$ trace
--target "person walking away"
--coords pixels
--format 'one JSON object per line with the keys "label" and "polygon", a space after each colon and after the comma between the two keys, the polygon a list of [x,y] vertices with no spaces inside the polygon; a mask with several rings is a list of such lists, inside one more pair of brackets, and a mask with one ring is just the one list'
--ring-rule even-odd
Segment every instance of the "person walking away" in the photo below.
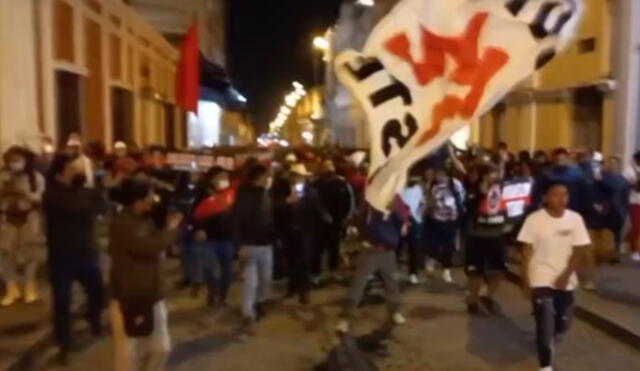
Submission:
{"label": "person walking away", "polygon": [[388,215],[369,207],[365,210],[366,218],[363,230],[363,249],[357,259],[355,275],[348,293],[348,297],[337,330],[342,333],[348,333],[353,320],[364,295],[370,276],[377,272],[381,276],[385,288],[388,311],[392,321],[398,325],[406,323],[406,319],[400,311],[401,301],[398,285],[395,276],[397,272],[396,250],[402,236],[407,236],[409,229],[409,210],[400,197],[394,197]]}
{"label": "person walking away", "polygon": [[[45,242],[42,221],[42,198],[45,187],[45,182],[43,176],[35,170],[36,164],[35,154],[22,147],[12,147],[4,155],[4,168],[0,169],[0,237],[0,261],[6,286],[6,292],[0,303],[3,307],[12,305],[23,297],[25,303],[30,304],[38,300],[38,295],[36,275],[40,263]],[[19,274],[20,269],[23,273]]]}
{"label": "person walking away", "polygon": [[[470,314],[477,314],[482,303],[490,313],[500,312],[494,297],[506,273],[507,249],[507,236],[510,232],[511,228],[503,199],[503,185],[500,179],[499,169],[491,165],[485,165],[481,175],[481,179],[475,190],[470,190],[469,193],[475,193],[469,204],[468,242],[465,246],[466,250],[466,260],[465,269],[468,279],[467,307]],[[485,282],[487,286],[486,297],[480,298],[480,292]]]}
{"label": "person walking away", "polygon": [[[434,181],[427,195],[427,216],[425,224],[425,239],[428,244],[428,254],[430,258],[440,263],[443,269],[442,277],[445,282],[449,283],[454,282],[451,273],[452,261],[456,246],[456,239],[460,228],[460,224],[465,213],[464,208],[465,190],[460,181],[452,177],[445,167],[436,168]],[[433,270],[432,264],[427,269]]]}
{"label": "person walking away", "polygon": [[533,213],[527,218],[517,240],[524,244],[522,266],[523,287],[525,294],[531,298],[536,325],[536,340],[540,370],[545,371],[552,371],[554,350],[568,331],[572,320],[574,301],[573,291],[579,285],[576,272],[585,253],[585,249],[591,242],[583,218],[577,213],[567,209],[569,198],[568,188],[563,183],[549,183],[544,193],[543,208]]}
{"label": "person walking away", "polygon": [[124,181],[121,187],[121,195],[124,208],[113,220],[110,230],[109,252],[112,259],[111,281],[112,299],[109,304],[109,310],[114,346],[114,371],[158,371],[163,370],[170,350],[170,341],[162,271],[165,252],[172,244],[177,237],[177,230],[182,220],[182,214],[178,212],[171,213],[167,216],[166,229],[159,229],[147,215],[152,210],[154,203],[154,195],[150,186],[145,183],[129,179]]}
{"label": "person walking away", "polygon": [[196,231],[195,237],[200,245],[199,249],[202,255],[204,278],[208,291],[207,306],[226,306],[226,302],[233,275],[233,264],[235,253],[235,249],[233,241],[233,230],[232,207],[235,200],[237,187],[231,183],[229,173],[220,167],[214,167],[208,171],[205,177],[204,184],[206,188],[204,196],[195,209],[193,217]]}
{"label": "person walking away", "polygon": [[631,228],[627,237],[631,252],[631,259],[633,262],[640,263],[640,151],[634,154],[633,163],[625,170],[624,174],[628,181],[631,187],[630,200],[630,207],[629,211],[631,224]]}
{"label": "person walking away", "polygon": [[631,191],[629,184],[622,171],[622,161],[620,157],[612,156],[607,159],[605,164],[602,181],[611,192],[611,199],[609,216],[607,219],[607,225],[614,236],[614,244],[615,254],[610,263],[620,263],[621,251],[623,240],[623,232],[629,210],[630,193]]}
{"label": "person walking away", "polygon": [[341,279],[338,273],[340,262],[340,246],[346,222],[355,211],[356,200],[353,190],[347,181],[336,173],[335,164],[330,160],[324,160],[321,165],[318,179],[311,185],[316,191],[323,209],[327,211],[329,217],[323,217],[319,219],[317,224],[315,253],[313,259],[313,273],[315,280],[319,281],[322,274],[322,265],[325,252],[328,256],[328,267],[331,274],[336,281]]}
{"label": "person walking away", "polygon": [[585,204],[590,206],[585,209],[582,213],[592,242],[588,247],[585,253],[581,268],[581,286],[584,290],[591,291],[595,291],[596,287],[594,282],[597,266],[603,263],[608,263],[614,255],[614,235],[609,226],[612,218],[612,213],[613,191],[603,180],[602,162],[591,158],[588,164],[583,165],[586,177],[584,195],[586,199]]}
{"label": "person walking away", "polygon": [[418,179],[410,179],[406,188],[402,191],[401,196],[403,202],[409,208],[410,214],[410,225],[407,240],[409,256],[409,280],[411,284],[415,285],[419,283],[418,275],[420,271],[424,266],[424,235],[423,237],[424,228],[423,219],[425,207],[425,200],[423,188]]}
{"label": "person walking away", "polygon": [[53,310],[55,338],[60,348],[59,360],[62,364],[68,361],[69,352],[75,347],[72,340],[71,323],[72,284],[76,279],[84,289],[87,298],[88,317],[92,332],[96,336],[102,335],[101,314],[104,302],[104,290],[102,277],[99,267],[98,254],[94,247],[96,217],[107,210],[106,201],[98,190],[84,187],[87,179],[83,162],[76,156],[63,153],[56,156],[53,161],[43,200],[48,250],[48,267],[53,296]]}
{"label": "person walking away", "polygon": [[250,333],[252,324],[264,313],[264,304],[269,298],[273,273],[273,245],[275,241],[276,234],[273,217],[273,206],[269,192],[272,182],[271,174],[268,168],[260,164],[252,164],[245,174],[247,183],[240,186],[233,209],[233,236],[237,246],[239,246],[239,256],[244,265],[243,274],[244,281],[242,311],[245,324]]}

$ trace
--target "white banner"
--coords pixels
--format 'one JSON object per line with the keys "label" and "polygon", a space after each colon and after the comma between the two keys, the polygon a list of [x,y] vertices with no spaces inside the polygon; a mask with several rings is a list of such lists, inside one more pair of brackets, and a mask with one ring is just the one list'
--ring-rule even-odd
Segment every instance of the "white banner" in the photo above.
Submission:
{"label": "white banner", "polygon": [[457,131],[490,109],[517,84],[550,61],[566,44],[575,32],[582,15],[582,0],[402,0],[373,30],[362,53],[350,50],[342,53],[335,60],[337,76],[349,89],[363,107],[369,120],[371,139],[371,167],[366,197],[368,202],[378,210],[386,211],[393,197],[406,183],[407,172],[411,165],[444,143]]}

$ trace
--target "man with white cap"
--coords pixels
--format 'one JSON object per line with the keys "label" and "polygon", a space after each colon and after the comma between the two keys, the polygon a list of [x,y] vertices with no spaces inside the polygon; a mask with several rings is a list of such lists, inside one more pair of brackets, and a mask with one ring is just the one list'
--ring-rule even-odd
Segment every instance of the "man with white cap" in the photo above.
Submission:
{"label": "man with white cap", "polygon": [[70,154],[78,157],[78,161],[80,161],[84,170],[84,174],[86,178],[84,186],[88,188],[93,188],[95,185],[95,178],[94,174],[93,165],[90,159],[84,154],[81,140],[78,134],[74,133],[70,135],[70,136],[66,144],[66,151]]}

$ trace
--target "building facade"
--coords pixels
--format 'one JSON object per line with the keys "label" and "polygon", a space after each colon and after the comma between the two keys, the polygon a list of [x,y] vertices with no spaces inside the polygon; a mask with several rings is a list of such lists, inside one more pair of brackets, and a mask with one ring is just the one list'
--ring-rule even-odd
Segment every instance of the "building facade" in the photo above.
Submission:
{"label": "building facade", "polygon": [[71,133],[78,133],[85,142],[98,141],[109,144],[118,139],[139,144],[163,144],[178,147],[184,140],[183,114],[175,106],[175,83],[178,52],[170,43],[127,4],[121,0],[0,0],[0,39],[2,43],[0,59],[0,141],[2,148],[15,144],[26,144],[38,150],[40,141],[45,137],[51,138],[58,143],[64,143]]}
{"label": "building facade", "polygon": [[253,127],[248,120],[243,108],[244,104],[228,104],[228,101],[240,96],[230,84],[226,71],[226,51],[225,47],[227,12],[225,0],[127,0],[131,5],[176,47],[180,46],[190,25],[196,23],[198,30],[200,51],[207,66],[202,71],[215,71],[216,75],[213,79],[220,80],[213,89],[203,88],[208,91],[201,93],[201,104],[199,104],[199,117],[190,113],[187,117],[187,144],[191,147],[246,145],[255,141]]}

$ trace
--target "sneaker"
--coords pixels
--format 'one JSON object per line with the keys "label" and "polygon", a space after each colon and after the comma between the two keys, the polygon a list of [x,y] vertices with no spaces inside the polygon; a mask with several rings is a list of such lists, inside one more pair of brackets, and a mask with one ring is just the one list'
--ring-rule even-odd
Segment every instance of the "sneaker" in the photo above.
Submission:
{"label": "sneaker", "polygon": [[443,272],[442,277],[444,282],[448,283],[452,283],[453,282],[453,278],[449,269],[444,269]]}
{"label": "sneaker", "polygon": [[634,252],[631,256],[631,260],[634,262],[640,263],[640,252]]}
{"label": "sneaker", "polygon": [[582,289],[586,291],[593,292],[597,291],[596,290],[596,287],[593,281],[586,281],[586,282],[582,284]]}
{"label": "sneaker", "polygon": [[419,280],[417,276],[418,275],[412,274],[409,278],[409,282],[413,285],[417,285],[419,284]]}
{"label": "sneaker", "polygon": [[341,320],[336,327],[336,330],[340,333],[344,334],[348,333],[350,329],[350,325],[349,321],[345,320]]}
{"label": "sneaker", "polygon": [[549,367],[540,368],[540,371],[553,371],[553,368],[551,366],[547,366]]}
{"label": "sneaker", "polygon": [[392,319],[395,325],[402,325],[406,323],[407,321],[405,317],[399,312],[397,312],[393,314]]}
{"label": "sneaker", "polygon": [[1,302],[0,301],[0,306],[5,307],[10,306],[17,302],[23,296],[18,286],[14,281],[7,283],[6,293]]}

